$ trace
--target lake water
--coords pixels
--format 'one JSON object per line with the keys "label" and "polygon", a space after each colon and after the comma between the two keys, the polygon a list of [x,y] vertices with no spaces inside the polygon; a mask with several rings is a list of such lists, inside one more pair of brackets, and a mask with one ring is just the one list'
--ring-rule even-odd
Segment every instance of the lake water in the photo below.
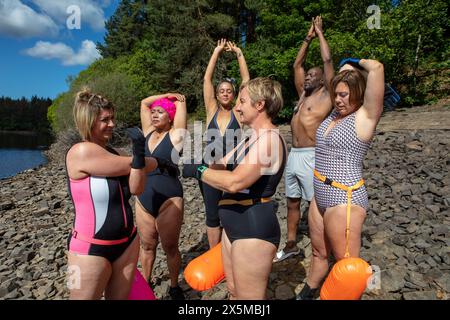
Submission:
{"label": "lake water", "polygon": [[2,132],[0,130],[0,179],[2,179],[13,176],[18,173],[25,170],[37,167],[48,162],[43,153],[43,150],[47,149],[52,142],[52,137],[48,135],[37,134]]}

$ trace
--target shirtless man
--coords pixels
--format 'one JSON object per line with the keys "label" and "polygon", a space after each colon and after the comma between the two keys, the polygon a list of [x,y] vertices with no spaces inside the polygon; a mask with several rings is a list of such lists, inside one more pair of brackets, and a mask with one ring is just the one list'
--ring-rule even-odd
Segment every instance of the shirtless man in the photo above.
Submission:
{"label": "shirtless man", "polygon": [[[311,201],[313,197],[313,172],[315,160],[314,154],[315,150],[315,140],[316,130],[332,109],[332,105],[328,88],[334,75],[330,51],[322,31],[322,20],[319,15],[313,21],[306,37],[299,51],[293,66],[294,72],[295,85],[299,96],[299,101],[296,107],[291,121],[292,145],[288,159],[286,169],[285,180],[287,203],[287,226],[288,232],[286,246],[276,254],[274,262],[283,260],[300,252],[296,242],[297,227],[301,217],[300,204],[302,198],[307,201]],[[315,36],[319,38],[321,54],[324,65],[324,71],[319,67],[310,68],[305,75],[304,64],[310,42]]]}

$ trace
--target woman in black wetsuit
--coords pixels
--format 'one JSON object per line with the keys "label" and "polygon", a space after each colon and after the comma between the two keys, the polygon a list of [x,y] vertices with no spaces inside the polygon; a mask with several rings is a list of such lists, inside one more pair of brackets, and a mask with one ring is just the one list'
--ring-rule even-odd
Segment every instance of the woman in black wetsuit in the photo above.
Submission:
{"label": "woman in black wetsuit", "polygon": [[276,205],[271,199],[283,174],[286,161],[286,145],[277,128],[272,122],[280,110],[283,104],[280,84],[268,78],[256,78],[242,85],[239,99],[236,108],[240,121],[252,129],[250,134],[231,152],[226,155],[221,164],[213,164],[209,169],[206,165],[196,164],[184,164],[183,177],[194,177],[224,192],[219,203],[219,214],[224,230],[222,234],[222,258],[230,299],[265,299],[267,286],[272,264],[280,239],[280,228],[276,214]]}
{"label": "woman in black wetsuit", "polygon": [[[225,39],[220,39],[211,57],[204,76],[203,93],[207,116],[207,148],[206,148],[203,161],[207,164],[211,164],[223,158],[227,152],[227,146],[229,151],[235,147],[240,137],[241,124],[234,108],[235,90],[235,86],[231,79],[225,79],[220,82],[215,91],[212,80],[215,67],[218,59],[223,50],[234,52],[238,60],[242,82],[247,82],[250,78],[246,62],[241,50],[232,42]],[[210,247],[214,246],[220,241],[221,235],[220,220],[218,214],[218,202],[222,195],[222,191],[214,188],[200,181],[199,183],[202,193],[205,205],[207,232],[208,240]]]}
{"label": "woman in black wetsuit", "polygon": [[136,220],[141,242],[140,256],[144,277],[150,282],[153,265],[156,255],[156,249],[160,237],[163,250],[166,254],[171,283],[169,293],[173,300],[184,300],[182,289],[178,285],[178,276],[181,265],[181,257],[178,246],[180,231],[183,218],[183,190],[178,177],[178,170],[177,165],[182,147],[187,124],[187,116],[185,98],[182,94],[167,93],[167,94],[151,96],[141,101],[141,116],[142,130],[146,138],[145,155],[158,159],[159,167],[148,174],[147,182],[144,191],[138,198],[136,202]]}

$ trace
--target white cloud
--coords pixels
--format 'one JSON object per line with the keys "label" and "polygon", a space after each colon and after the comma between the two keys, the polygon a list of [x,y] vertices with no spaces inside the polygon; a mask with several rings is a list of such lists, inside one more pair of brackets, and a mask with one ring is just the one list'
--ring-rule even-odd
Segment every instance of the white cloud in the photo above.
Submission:
{"label": "white cloud", "polygon": [[20,0],[0,0],[0,33],[9,36],[27,38],[25,37],[44,36],[56,36],[58,32],[58,28],[54,21],[48,16],[38,13],[28,6],[24,5]]}
{"label": "white cloud", "polygon": [[53,59],[59,59],[63,65],[67,66],[80,65],[88,65],[97,59],[101,57],[93,41],[88,40],[84,40],[80,49],[76,52],[70,47],[65,44],[60,42],[56,43],[52,43],[43,41],[38,41],[34,47],[25,50],[24,54],[34,57],[48,60]]}
{"label": "white cloud", "polygon": [[74,4],[80,8],[81,16],[81,27],[82,29],[84,24],[88,24],[94,31],[103,31],[105,20],[104,12],[102,7],[109,3],[109,1],[78,0],[77,0],[32,0],[33,3],[38,6],[41,10],[60,23],[65,25],[66,21],[69,16],[66,9]]}

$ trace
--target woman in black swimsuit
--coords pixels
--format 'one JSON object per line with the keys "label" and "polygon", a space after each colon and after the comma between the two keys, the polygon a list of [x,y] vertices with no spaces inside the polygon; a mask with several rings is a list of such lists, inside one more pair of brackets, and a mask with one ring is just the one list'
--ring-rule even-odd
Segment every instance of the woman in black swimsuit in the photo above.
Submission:
{"label": "woman in black swimsuit", "polygon": [[280,239],[280,228],[276,214],[276,205],[271,199],[282,176],[286,160],[286,145],[272,121],[280,110],[283,104],[280,84],[268,78],[256,78],[242,85],[239,100],[236,107],[241,122],[252,129],[250,134],[222,160],[222,164],[214,164],[209,168],[204,165],[194,164],[184,164],[183,177],[194,177],[224,192],[219,203],[219,214],[224,230],[222,234],[222,258],[230,299],[265,299],[267,286],[272,264]]}
{"label": "woman in black swimsuit", "polygon": [[[204,156],[204,162],[209,165],[222,158],[237,145],[240,135],[241,124],[234,108],[235,90],[235,86],[231,79],[225,79],[220,82],[215,91],[212,81],[215,67],[218,59],[223,50],[234,52],[238,60],[242,82],[247,82],[250,78],[246,62],[241,50],[232,42],[220,39],[211,57],[204,76],[203,93],[207,116],[207,145]],[[205,205],[207,232],[208,240],[210,247],[214,246],[220,241],[221,235],[220,221],[218,213],[218,201],[221,199],[222,191],[214,188],[200,181],[199,183],[202,193]]]}
{"label": "woman in black swimsuit", "polygon": [[181,265],[181,257],[178,246],[180,231],[183,218],[183,191],[178,176],[177,165],[182,147],[187,124],[187,117],[185,97],[179,94],[167,93],[167,94],[152,96],[141,101],[141,116],[142,130],[146,138],[145,154],[158,160],[159,167],[148,174],[149,178],[146,183],[144,191],[138,198],[136,202],[136,220],[141,242],[140,257],[144,276],[149,282],[156,254],[156,249],[160,237],[163,250],[166,254],[171,283],[169,293],[173,300],[179,300],[184,299],[182,290],[178,285],[178,276]]}

